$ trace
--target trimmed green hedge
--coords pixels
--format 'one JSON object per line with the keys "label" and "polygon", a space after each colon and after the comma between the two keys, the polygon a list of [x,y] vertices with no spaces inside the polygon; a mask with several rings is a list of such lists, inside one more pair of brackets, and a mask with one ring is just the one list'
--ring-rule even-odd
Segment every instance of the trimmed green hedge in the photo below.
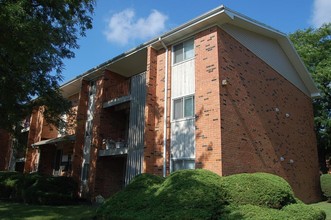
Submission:
{"label": "trimmed green hedge", "polygon": [[322,191],[324,196],[328,199],[329,202],[331,202],[331,174],[324,174],[320,176],[321,188]]}
{"label": "trimmed green hedge", "polygon": [[325,213],[318,209],[304,204],[299,200],[295,198],[289,184],[283,179],[275,175],[263,173],[247,174],[239,174],[226,177],[221,177],[216,174],[206,170],[198,169],[196,170],[183,170],[175,172],[165,179],[148,174],[143,174],[138,176],[125,188],[120,192],[105,201],[97,210],[97,219],[212,219],[235,220],[239,219],[264,220],[281,220],[285,219],[296,220],[325,220]]}
{"label": "trimmed green hedge", "polygon": [[62,204],[70,204],[74,203],[77,198],[76,194],[78,190],[78,186],[76,182],[71,178],[67,177],[57,177],[43,176],[36,173],[30,174],[24,174],[13,172],[0,172],[0,198],[13,201],[23,202],[31,204],[55,205]]}
{"label": "trimmed green hedge", "polygon": [[292,190],[289,184],[282,178],[278,176],[272,174],[266,173],[254,173],[250,174],[244,173],[242,174],[237,174],[229,176],[223,179],[223,183],[229,191],[231,203],[234,203],[240,205],[244,205],[248,204],[271,208],[280,209],[284,206],[290,204],[295,203],[295,198]]}
{"label": "trimmed green hedge", "polygon": [[175,172],[165,179],[148,174],[142,174],[135,178],[126,188],[109,199],[97,210],[98,217],[102,219],[192,219],[216,219],[220,217],[226,204],[226,194],[225,190],[221,184],[221,177],[214,173],[204,170],[185,170]]}
{"label": "trimmed green hedge", "polygon": [[285,220],[283,219],[290,220],[325,220],[326,216],[324,212],[319,209],[311,207],[311,206],[303,204],[291,204],[280,209],[273,209],[249,204],[247,205],[232,205],[228,207],[230,213],[223,220],[235,220],[239,219],[250,220]]}

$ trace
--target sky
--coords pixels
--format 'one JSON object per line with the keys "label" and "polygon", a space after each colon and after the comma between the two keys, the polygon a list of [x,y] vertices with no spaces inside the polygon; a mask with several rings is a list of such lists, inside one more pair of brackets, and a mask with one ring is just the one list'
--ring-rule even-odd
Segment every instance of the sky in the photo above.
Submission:
{"label": "sky", "polygon": [[299,29],[306,29],[310,27],[316,28],[320,27],[323,23],[331,22],[331,0],[220,0],[116,0],[95,0],[97,1],[93,17],[93,29],[87,31],[86,36],[77,40],[81,48],[74,50],[76,57],[69,60],[64,60],[65,65],[62,74],[64,78],[62,84],[114,57],[123,53],[141,44],[157,37],[166,32],[203,14],[213,9],[222,5],[287,34],[292,33]]}

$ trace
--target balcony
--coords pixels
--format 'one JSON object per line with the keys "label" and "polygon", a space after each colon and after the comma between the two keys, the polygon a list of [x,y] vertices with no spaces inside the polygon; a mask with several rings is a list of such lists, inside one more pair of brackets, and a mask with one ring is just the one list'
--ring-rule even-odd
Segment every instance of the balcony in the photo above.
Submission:
{"label": "balcony", "polygon": [[111,156],[127,154],[128,152],[128,146],[125,140],[117,141],[115,141],[111,139],[104,139],[103,141],[103,145],[104,149],[100,150],[99,151],[99,156]]}

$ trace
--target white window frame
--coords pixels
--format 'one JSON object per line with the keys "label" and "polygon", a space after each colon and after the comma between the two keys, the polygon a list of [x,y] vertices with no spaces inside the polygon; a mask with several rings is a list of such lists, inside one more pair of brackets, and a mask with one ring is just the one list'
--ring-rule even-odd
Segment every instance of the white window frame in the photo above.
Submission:
{"label": "white window frame", "polygon": [[[178,121],[190,119],[195,118],[195,96],[194,94],[190,94],[190,95],[183,96],[174,98],[172,98],[172,105],[171,103],[172,109],[171,107],[172,115],[172,121]],[[175,118],[175,106],[174,104],[175,100],[179,100],[180,98],[182,101],[182,117],[178,118]],[[185,116],[185,99],[187,99],[188,98],[193,98],[192,108],[192,112],[193,114],[189,116]]]}
{"label": "white window frame", "polygon": [[[174,172],[178,170],[193,169],[197,168],[196,167],[195,160],[195,156],[194,158],[188,157],[182,157],[180,158],[171,158],[170,165],[170,173]],[[187,168],[179,169],[175,169],[174,165],[175,167],[174,163],[179,162],[179,161],[183,163],[186,161],[192,161],[194,166],[193,168]]]}
{"label": "white window frame", "polygon": [[[187,39],[179,43],[172,46],[172,64],[175,65],[185,62],[189,60],[194,59],[195,55],[194,38],[190,38],[188,39]],[[183,46],[183,59],[181,61],[175,62],[175,47],[180,45],[182,44]],[[185,43],[190,42],[188,41],[192,41],[193,43],[193,53],[192,57],[186,58],[185,55],[185,46],[184,48]]]}

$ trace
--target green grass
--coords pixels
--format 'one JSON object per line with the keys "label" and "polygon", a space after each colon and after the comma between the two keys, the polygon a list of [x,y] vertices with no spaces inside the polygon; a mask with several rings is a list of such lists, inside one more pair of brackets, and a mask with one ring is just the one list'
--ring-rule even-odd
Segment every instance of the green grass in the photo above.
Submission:
{"label": "green grass", "polygon": [[59,219],[63,220],[68,219],[68,220],[79,219],[86,219],[84,220],[91,219],[95,214],[96,208],[91,206],[86,205],[64,206],[53,206],[33,205],[29,205],[17,203],[9,203],[0,201],[0,219],[3,220],[34,220],[52,220]]}
{"label": "green grass", "polygon": [[325,202],[314,203],[316,204],[311,204],[312,206],[317,207],[325,211],[326,215],[326,220],[331,220],[331,203],[328,203],[324,201]]}

